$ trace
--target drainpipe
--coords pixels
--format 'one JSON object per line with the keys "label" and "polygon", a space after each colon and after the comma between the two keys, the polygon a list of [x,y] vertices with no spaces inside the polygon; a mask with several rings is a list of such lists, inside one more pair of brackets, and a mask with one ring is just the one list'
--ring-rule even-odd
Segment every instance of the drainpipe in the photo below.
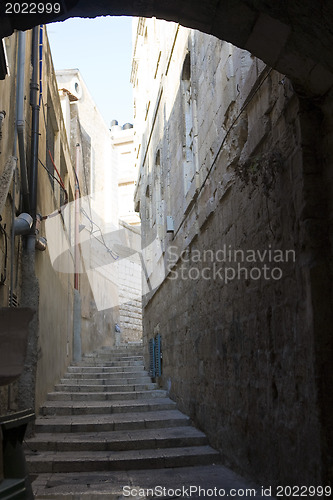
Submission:
{"label": "drainpipe", "polygon": [[32,230],[28,238],[28,250],[34,251],[35,247],[35,224],[37,212],[37,193],[38,171],[38,159],[39,137],[39,113],[40,109],[38,96],[39,90],[39,37],[40,27],[36,26],[33,30],[32,45],[32,76],[30,86],[30,102],[32,109],[31,149],[30,180],[30,194],[29,198],[30,204],[30,212],[34,222]]}
{"label": "drainpipe", "polygon": [[73,360],[77,362],[81,361],[82,357],[81,328],[81,299],[79,289],[79,268],[80,264],[79,247],[79,230],[80,204],[79,197],[80,197],[78,176],[79,172],[80,150],[80,144],[76,143],[76,150],[75,173],[76,178],[75,189],[75,230],[74,253],[74,293],[73,316]]}
{"label": "drainpipe", "polygon": [[[32,111],[31,132],[31,155],[29,167],[29,194],[30,214],[33,220],[33,224],[22,249],[21,262],[21,305],[29,307],[34,310],[34,314],[29,326],[29,338],[26,355],[24,369],[19,379],[17,386],[17,394],[16,398],[19,409],[30,408],[35,408],[37,386],[36,385],[36,379],[38,356],[39,314],[40,301],[39,299],[40,289],[38,280],[35,270],[35,259],[37,200],[38,147],[39,143],[39,56],[39,26],[33,28],[31,52],[32,73],[30,85],[30,103]],[[32,429],[26,430],[29,434]]]}
{"label": "drainpipe", "polygon": [[3,111],[0,111],[0,142],[2,138],[2,125],[6,115],[6,113],[3,109]]}
{"label": "drainpipe", "polygon": [[[23,204],[29,211],[29,198],[28,181],[24,143],[24,87],[25,65],[25,48],[26,36],[24,32],[18,32],[18,38],[17,61],[17,75],[16,98],[16,123],[13,150],[13,157],[17,160],[17,141],[19,144],[20,163],[21,175],[21,181]],[[12,199],[12,226],[11,239],[10,262],[10,280],[9,301],[9,305],[13,306],[14,280],[14,267],[15,245],[15,237],[14,226],[16,214],[16,204],[15,200],[17,179],[17,174],[15,169],[13,178]]]}
{"label": "drainpipe", "polygon": [[16,122],[18,141],[20,161],[21,184],[23,204],[23,211],[30,212],[29,193],[28,177],[27,172],[25,146],[25,135],[24,104],[25,70],[25,56],[26,36],[25,32],[20,31],[18,34],[18,51],[17,74],[17,107]]}
{"label": "drainpipe", "polygon": [[76,145],[76,152],[75,173],[76,177],[75,192],[75,235],[74,258],[74,267],[75,265],[74,274],[75,272],[74,279],[74,286],[76,290],[79,290],[79,268],[80,264],[79,253],[79,226],[80,210],[79,195],[80,197],[79,190],[79,185],[78,176],[79,172],[80,150],[80,145],[78,142]]}

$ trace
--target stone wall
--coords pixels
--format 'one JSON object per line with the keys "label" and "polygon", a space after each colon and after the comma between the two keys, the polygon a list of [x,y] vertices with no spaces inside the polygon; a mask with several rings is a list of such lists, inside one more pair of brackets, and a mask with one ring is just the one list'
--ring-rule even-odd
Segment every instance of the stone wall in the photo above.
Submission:
{"label": "stone wall", "polygon": [[[1,213],[9,236],[8,245],[7,278],[0,291],[2,306],[8,306],[9,290],[11,286],[19,306],[28,306],[36,312],[29,328],[29,339],[25,367],[21,378],[9,387],[2,388],[2,394],[0,412],[5,413],[9,410],[32,408],[37,411],[48,391],[52,390],[56,381],[60,379],[72,359],[73,329],[72,305],[73,301],[73,275],[61,274],[53,264],[52,256],[57,245],[68,238],[61,216],[57,213],[51,220],[55,222],[53,238],[49,238],[47,249],[43,252],[28,247],[26,237],[16,236],[14,240],[13,263],[13,281],[10,274],[12,217],[12,200],[15,192],[15,216],[28,209],[22,205],[21,171],[21,158],[15,136],[15,116],[17,48],[18,33],[6,40],[11,75],[0,83],[0,108],[6,111],[6,120],[3,127],[3,140],[1,144],[0,168],[3,169],[3,161],[14,152],[18,158],[15,184],[11,184],[4,211]],[[62,198],[59,185],[49,176],[43,166],[49,167],[49,144],[46,138],[47,118],[52,125],[55,136],[53,158],[64,179],[69,196],[73,193],[74,179],[55,77],[47,39],[44,31],[42,84],[43,92],[39,121],[39,134],[37,212],[46,217],[60,208]],[[28,168],[30,168],[31,112],[29,104],[31,69],[31,31],[25,34],[25,67],[23,92],[24,108],[24,136],[25,152]],[[42,221],[38,236],[46,236],[46,222]],[[69,253],[66,258],[67,264],[72,261]]]}
{"label": "stone wall", "polygon": [[[119,261],[119,321],[120,331],[118,337],[118,342],[122,343],[140,341],[142,337],[142,285],[141,281],[142,277],[142,271],[140,263],[132,261],[129,259],[124,259]],[[140,228],[127,224],[123,221],[120,221],[120,226],[122,230],[132,232],[140,236]]]}
{"label": "stone wall", "polygon": [[78,69],[66,69],[56,71],[57,82],[59,89],[63,89],[63,93],[70,95],[71,103],[66,102],[66,95],[62,97],[63,107],[68,109],[71,124],[67,126],[67,137],[69,141],[73,166],[76,161],[76,145],[79,144],[78,174],[80,189],[80,225],[82,230],[79,235],[81,244],[80,255],[80,287],[82,320],[81,325],[81,353],[87,353],[103,345],[113,345],[115,341],[115,325],[119,320],[118,272],[108,251],[108,244],[111,248],[112,232],[118,228],[118,166],[111,142],[111,134],[90,94]]}
{"label": "stone wall", "polygon": [[[329,244],[325,236],[327,208],[326,189],[314,136],[322,123],[320,111],[298,98],[288,80],[245,52],[208,36],[180,28],[176,36],[162,37],[163,28],[155,30],[147,21],[146,43],[157,38],[161,48],[156,98],[150,104],[146,117],[138,126],[143,135],[137,147],[140,179],[136,197],[142,220],[143,248],[153,241],[158,242],[147,261],[147,279],[155,286],[144,298],[144,344],[157,333],[162,335],[163,372],[160,382],[178,403],[208,435],[212,445],[219,449],[225,463],[266,485],[322,484],[327,474],[327,442],[323,436],[323,417],[327,393],[321,359],[328,344],[330,281]],[[136,57],[138,82],[133,84],[137,101],[147,99],[143,81],[140,86],[140,65],[145,69],[145,45],[138,45]],[[173,217],[174,233],[166,233],[166,217]]]}
{"label": "stone wall", "polygon": [[[13,153],[14,135],[15,130],[14,125],[15,116],[14,112],[16,103],[15,96],[15,78],[9,79],[5,82],[0,82],[0,111],[5,111],[6,115],[2,122],[0,142],[0,164],[1,190],[1,220],[0,222],[3,229],[1,232],[0,255],[0,271],[1,275],[0,296],[0,303],[1,307],[6,307],[9,305],[10,287],[10,272],[12,261],[10,249],[11,231],[11,223],[14,191],[16,198],[16,204],[18,207],[18,201],[19,189],[14,187],[13,181],[13,175],[7,176],[5,171],[7,162],[9,158]],[[16,76],[16,52],[18,35],[14,35],[5,39],[5,43],[10,71]],[[0,387],[0,413],[3,414],[7,411],[8,399],[12,405],[17,395],[17,385],[11,387],[5,386]],[[19,251],[19,242],[17,238],[15,242],[14,260],[17,256]],[[18,268],[16,268],[15,277],[19,277]],[[7,239],[7,253],[6,250],[6,243],[5,239]],[[7,179],[9,183],[3,182]]]}

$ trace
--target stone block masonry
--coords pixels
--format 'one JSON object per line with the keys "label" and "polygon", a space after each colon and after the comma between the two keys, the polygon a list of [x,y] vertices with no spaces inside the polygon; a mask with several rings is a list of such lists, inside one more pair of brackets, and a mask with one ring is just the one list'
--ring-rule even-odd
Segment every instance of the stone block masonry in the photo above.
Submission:
{"label": "stone block masonry", "polygon": [[[118,276],[119,290],[119,318],[120,334],[119,339],[123,342],[134,342],[142,339],[142,300],[141,265],[129,259],[124,259],[119,261],[119,272]],[[140,234],[140,227],[131,226],[124,221],[120,221],[120,225],[123,230],[135,234]]]}
{"label": "stone block masonry", "polygon": [[[298,99],[289,81],[282,75],[271,70],[247,53],[201,34],[180,29],[166,77],[163,67],[163,52],[160,61],[162,96],[155,117],[137,126],[143,133],[138,161],[141,165],[141,175],[137,193],[142,222],[143,247],[155,238],[160,242],[161,254],[152,255],[148,275],[150,282],[158,283],[144,299],[144,345],[159,332],[162,338],[163,372],[159,383],[208,435],[210,442],[220,450],[226,464],[263,483],[274,485],[323,484],[327,475],[328,460],[327,419],[327,361],[328,331],[332,318],[328,302],[331,295],[329,260],[330,250],[327,236],[327,188],[320,160],[320,141],[314,139],[321,125],[320,112]],[[137,103],[144,84],[140,61],[155,32],[147,21],[147,39],[138,52],[138,82],[135,87]],[[189,156],[187,147],[193,152],[193,177],[188,190]],[[173,234],[166,233],[166,216],[172,216],[175,225]],[[184,80],[186,55],[190,53],[190,80]],[[163,261],[166,278],[154,281]],[[164,210],[160,215],[158,199],[163,190]],[[158,215],[163,218],[162,230],[154,222]]]}

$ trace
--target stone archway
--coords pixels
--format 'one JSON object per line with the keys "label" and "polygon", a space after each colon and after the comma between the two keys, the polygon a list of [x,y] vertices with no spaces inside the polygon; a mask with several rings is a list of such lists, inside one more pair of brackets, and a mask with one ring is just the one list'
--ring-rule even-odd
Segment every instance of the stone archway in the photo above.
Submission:
{"label": "stone archway", "polygon": [[[52,4],[61,3],[64,11],[60,16],[56,14],[6,14],[6,1],[0,8],[0,37],[8,36],[16,29],[24,30],[31,28],[35,25],[75,17],[93,17],[105,15],[125,15],[149,17],[154,16],[174,21],[216,36],[248,50],[272,67],[287,75],[302,93],[311,96],[320,96],[326,94],[333,86],[333,60],[331,56],[333,44],[333,3],[329,0],[318,2],[311,0],[295,0],[294,2],[270,0],[97,0],[63,0],[59,2],[52,0]],[[328,429],[330,418],[331,383],[329,381],[329,344],[331,338],[328,334],[331,322],[325,323],[325,318],[329,316],[329,294],[324,294],[318,277],[312,270],[311,283],[316,319],[315,331],[316,337],[316,356],[321,377],[318,383],[319,389],[319,406],[322,416],[323,432]],[[330,109],[332,105],[331,100],[325,114],[323,141],[326,151],[324,178],[331,179],[327,172],[332,163],[333,153],[330,139],[332,130]],[[310,119],[313,101],[306,103],[309,121],[304,120],[304,127],[308,135],[308,149],[313,149],[312,138],[315,128]],[[320,199],[321,193],[313,195],[309,187],[309,205],[316,207],[316,202]],[[313,155],[314,161],[320,163],[324,160],[315,149]],[[326,250],[327,242],[312,243]],[[328,451],[331,440],[331,434],[324,445]],[[328,202],[332,214],[332,198]],[[330,182],[327,189],[333,187]],[[321,272],[325,274],[326,268]]]}
{"label": "stone archway", "polygon": [[0,37],[8,36],[16,29],[24,30],[31,28],[35,25],[75,17],[93,17],[105,15],[123,15],[161,18],[174,21],[186,26],[198,29],[246,49],[272,67],[285,74],[300,88],[302,93],[309,95],[323,95],[333,86],[333,60],[331,56],[333,44],[333,3],[329,0],[318,2],[307,0],[294,2],[270,0],[114,0],[63,0],[59,2],[52,0],[52,4],[61,5],[61,15],[54,13],[30,14],[9,13],[7,1],[0,8]]}

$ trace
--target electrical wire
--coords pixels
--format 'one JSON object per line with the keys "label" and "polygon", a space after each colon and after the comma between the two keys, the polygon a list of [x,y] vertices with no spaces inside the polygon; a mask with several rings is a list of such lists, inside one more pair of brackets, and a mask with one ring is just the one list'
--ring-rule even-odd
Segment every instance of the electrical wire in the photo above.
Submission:
{"label": "electrical wire", "polygon": [[[60,186],[63,190],[65,194],[65,204],[69,203],[68,202],[68,195],[66,189],[62,185],[59,180],[55,177],[43,163],[39,158],[38,160],[39,162],[42,166],[47,172],[49,176],[53,178]],[[59,209],[45,216],[42,216],[42,220],[47,220],[45,219],[51,218],[57,215],[62,214],[62,211],[60,207]]]}
{"label": "electrical wire", "polygon": [[[111,255],[114,260],[119,260],[119,255],[115,254],[108,246],[105,241],[103,233],[101,229],[98,225],[86,212],[82,207],[81,209],[82,214],[88,219],[91,224],[90,233],[94,238],[106,248],[107,252]],[[39,162],[48,173],[50,177],[54,179],[60,186],[63,190],[66,198],[65,200],[65,204],[69,203],[68,202],[68,194],[63,181],[54,161],[50,150],[47,143],[47,149],[50,159],[59,179],[50,172],[48,168],[44,165],[39,158]],[[54,217],[62,213],[61,208],[59,209],[48,215],[42,217],[42,221],[43,220]],[[76,182],[80,198],[81,196],[81,191],[79,179],[75,169],[73,165],[72,166],[75,177]],[[47,131],[47,123],[45,113],[45,106],[42,94],[41,96],[44,124]],[[94,234],[97,231],[93,231],[93,226],[96,226],[101,236],[101,239]],[[86,173],[84,168],[84,174],[87,193],[88,193],[88,186]],[[79,122],[80,135],[82,140],[82,132],[81,125]],[[91,207],[89,202],[89,208],[91,214]],[[47,135],[46,138],[47,141]]]}
{"label": "electrical wire", "polygon": [[64,183],[60,174],[55,164],[50,150],[48,150],[49,155],[53,166],[56,171],[59,178],[60,184],[63,188],[65,192],[66,191]]}
{"label": "electrical wire", "polygon": [[56,166],[54,161],[50,150],[48,150],[49,155],[53,166],[57,173],[59,178],[59,180],[58,182],[63,189],[64,191],[65,196],[65,200],[64,204],[67,204],[68,202],[68,194],[61,176]]}
{"label": "electrical wire", "polygon": [[8,236],[5,228],[6,226],[5,224],[3,227],[1,223],[0,226],[0,230],[3,235],[4,235],[5,241],[5,249],[4,264],[3,273],[1,273],[0,285],[4,285],[6,281],[7,277],[7,268],[8,248]]}
{"label": "electrical wire", "polygon": [[65,194],[67,200],[66,203],[68,202],[68,196],[67,192],[65,188],[59,180],[59,179],[52,174],[49,170],[42,162],[40,159],[38,159],[43,168],[47,171],[48,175],[54,179],[60,186],[63,190]]}
{"label": "electrical wire", "polygon": [[[78,124],[79,132],[81,140],[82,154],[84,153],[84,148],[85,144],[83,136],[82,129],[80,121],[78,121]],[[83,172],[85,183],[86,191],[87,196],[89,192],[87,178],[86,170],[83,164]],[[90,215],[92,215],[91,212],[90,201],[89,203]]]}
{"label": "electrical wire", "polygon": [[215,156],[211,166],[208,171],[204,180],[199,190],[199,195],[202,190],[209,176],[215,165],[219,155],[224,145],[226,140],[234,126],[237,121],[254,97],[268,77],[273,70],[271,67],[270,69],[263,79],[261,81],[251,96],[251,98],[246,101],[241,108],[239,112],[235,118],[226,132],[226,133],[218,150]]}
{"label": "electrical wire", "polygon": [[73,171],[75,176],[76,182],[78,189],[80,197],[81,197],[81,192],[79,180],[76,172],[74,166],[73,167]]}
{"label": "electrical wire", "polygon": [[[225,142],[234,126],[237,121],[257,93],[260,89],[273,70],[273,68],[270,68],[266,75],[260,82],[253,92],[250,98],[244,103],[239,112],[234,119],[225,134],[218,150],[208,171],[197,193],[196,198],[198,198],[208,179],[215,165],[225,143]],[[174,235],[174,237],[176,236],[187,218],[187,214],[182,220],[177,230]]]}
{"label": "electrical wire", "polygon": [[[48,171],[49,175],[63,188],[65,196],[65,204],[69,203],[68,202],[68,194],[66,189],[62,178],[56,166],[50,150],[48,144],[48,135],[46,132],[46,149],[49,155],[52,164],[59,178],[59,180],[42,164],[44,168]],[[41,98],[43,114],[43,118],[46,131],[48,130],[47,122],[45,114],[45,105],[43,97],[41,93]]]}
{"label": "electrical wire", "polygon": [[[45,128],[47,131],[47,123],[45,113],[45,106],[46,106],[44,102],[43,96],[43,94],[41,98],[42,104],[43,116]],[[46,142],[47,140],[47,133],[46,135]]]}
{"label": "electrical wire", "polygon": [[[119,259],[119,255],[115,254],[108,246],[105,241],[103,233],[100,227],[97,223],[92,220],[83,208],[81,208],[81,213],[88,219],[91,224],[91,227],[90,234],[106,248],[107,252],[111,255],[114,260],[118,260]],[[96,226],[101,236],[101,239],[97,238],[94,233],[97,232],[92,230],[93,226]]]}

